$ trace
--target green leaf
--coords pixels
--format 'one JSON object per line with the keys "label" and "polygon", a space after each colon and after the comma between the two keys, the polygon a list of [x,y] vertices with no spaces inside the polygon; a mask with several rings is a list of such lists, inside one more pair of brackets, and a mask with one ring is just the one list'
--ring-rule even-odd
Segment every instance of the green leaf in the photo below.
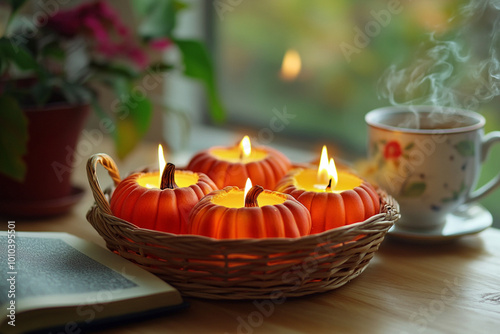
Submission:
{"label": "green leaf", "polygon": [[[98,98],[97,94],[92,94],[91,97],[90,103],[94,111],[100,119],[105,130],[115,141],[115,147],[118,152],[118,127],[116,123],[103,109],[98,102]],[[127,145],[121,144],[122,147]],[[119,139],[122,141],[124,139]]]}
{"label": "green leaf", "polygon": [[32,86],[30,90],[35,101],[36,101],[36,105],[41,106],[45,105],[49,99],[52,93],[53,87],[51,87],[45,80],[42,80],[38,81]]}
{"label": "green leaf", "polygon": [[179,40],[177,39],[173,41],[179,48],[181,52],[185,68],[184,69],[184,73],[188,76],[195,78],[202,78],[205,80],[213,81],[214,77],[211,60],[205,48],[199,41],[193,40]]}
{"label": "green leaf", "polygon": [[157,0],[132,0],[132,4],[134,11],[140,14],[141,15],[146,15],[153,11],[157,3]]}
{"label": "green leaf", "polygon": [[409,184],[404,187],[401,192],[401,196],[408,197],[416,197],[421,196],[424,192],[426,188],[426,184],[423,182],[416,182]]}
{"label": "green leaf", "polygon": [[182,1],[178,0],[174,0],[174,5],[177,11],[180,11],[189,8],[189,5],[186,3]]}
{"label": "green leaf", "polygon": [[113,78],[117,76],[122,77],[126,79],[132,80],[133,79],[137,79],[139,76],[138,72],[134,70],[129,66],[124,65],[120,64],[110,63],[101,63],[93,62],[90,64],[91,70],[99,72],[101,75],[110,76]]}
{"label": "green leaf", "polygon": [[121,100],[115,111],[117,116],[116,127],[116,131],[114,134],[115,144],[117,151],[118,158],[123,158],[129,154],[136,146],[141,139],[142,139],[149,129],[152,117],[153,109],[152,103],[146,98],[135,96],[133,88],[122,102]]}
{"label": "green leaf", "polygon": [[161,72],[165,72],[170,70],[174,68],[172,65],[161,62],[157,62],[150,65],[145,71],[146,74],[145,75],[149,74],[152,72],[156,74]]}
{"label": "green leaf", "polygon": [[133,121],[129,119],[122,120],[118,119],[116,123],[116,130],[114,133],[114,137],[115,145],[117,156],[121,159],[125,158],[135,147],[140,140],[134,125]]}
{"label": "green leaf", "polygon": [[144,19],[139,27],[139,32],[142,37],[146,39],[152,39],[157,38],[170,37],[174,28],[175,29],[177,12],[183,8],[183,7],[179,5],[178,1],[170,0],[156,1],[158,0],[134,0],[132,2],[135,10],[139,13],[144,16]]}
{"label": "green leaf", "polygon": [[63,61],[66,54],[63,48],[60,47],[59,43],[55,42],[54,42],[47,44],[41,51],[43,57],[53,58],[59,61]]}
{"label": "green leaf", "polygon": [[18,67],[22,70],[36,70],[39,68],[39,64],[38,64],[33,56],[23,44],[19,43],[15,43],[14,39],[0,38],[0,55],[11,61]]}
{"label": "green leaf", "polygon": [[66,80],[62,80],[62,84],[59,87],[65,98],[70,104],[77,104],[88,103],[91,99],[92,94],[87,86],[77,83],[69,82]]}
{"label": "green leaf", "polygon": [[[106,119],[106,120],[110,120],[110,118],[105,112],[99,104],[98,102],[98,98],[96,94],[92,94],[91,97],[90,103],[94,111],[101,120]],[[114,130],[115,128],[115,126],[111,125],[109,129]]]}
{"label": "green leaf", "polygon": [[475,145],[473,141],[469,140],[465,140],[460,142],[453,146],[458,150],[459,154],[465,157],[469,157],[474,156],[475,152]]}
{"label": "green leaf", "polygon": [[27,151],[28,133],[28,121],[15,99],[7,96],[0,96],[0,172],[16,180],[21,181],[25,178],[26,166],[22,158]]}
{"label": "green leaf", "polygon": [[9,3],[12,9],[12,13],[16,12],[16,11],[22,7],[27,0],[9,0]]}
{"label": "green leaf", "polygon": [[130,117],[132,117],[134,121],[136,131],[141,138],[146,134],[150,126],[153,113],[153,105],[151,101],[147,99],[140,99],[136,101],[131,100],[137,103],[137,105],[130,108]]}
{"label": "green leaf", "polygon": [[404,150],[409,150],[414,147],[414,144],[415,143],[411,142],[405,146]]}
{"label": "green leaf", "polygon": [[209,109],[212,120],[218,123],[225,121],[226,116],[224,107],[221,102],[215,87],[215,84],[207,84],[206,82],[208,97]]}
{"label": "green leaf", "polygon": [[217,91],[214,72],[212,65],[212,62],[206,49],[200,42],[193,40],[179,40],[177,39],[173,41],[179,48],[181,52],[184,66],[184,74],[189,77],[199,80],[205,84],[209,102],[211,118],[217,122],[221,122],[225,120],[225,111]]}

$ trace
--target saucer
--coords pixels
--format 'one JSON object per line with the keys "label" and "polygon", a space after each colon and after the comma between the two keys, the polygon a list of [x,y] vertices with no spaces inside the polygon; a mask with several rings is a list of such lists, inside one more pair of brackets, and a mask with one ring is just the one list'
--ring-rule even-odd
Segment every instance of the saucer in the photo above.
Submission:
{"label": "saucer", "polygon": [[0,216],[5,216],[11,218],[41,218],[58,215],[68,212],[74,205],[80,201],[84,194],[84,190],[78,186],[72,186],[71,193],[67,195],[59,198],[33,201],[17,200],[12,200],[0,201]]}
{"label": "saucer", "polygon": [[485,208],[479,204],[473,203],[461,207],[457,210],[446,217],[446,223],[441,227],[429,230],[412,230],[398,226],[397,223],[387,232],[391,237],[408,240],[416,242],[441,242],[453,240],[464,236],[474,234],[482,231],[491,226],[493,222],[493,218],[490,212]]}

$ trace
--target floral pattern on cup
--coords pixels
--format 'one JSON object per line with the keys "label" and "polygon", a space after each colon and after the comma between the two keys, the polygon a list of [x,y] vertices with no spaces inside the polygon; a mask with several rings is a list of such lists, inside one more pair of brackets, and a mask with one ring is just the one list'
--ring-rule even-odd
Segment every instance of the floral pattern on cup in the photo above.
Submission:
{"label": "floral pattern on cup", "polygon": [[460,155],[464,157],[470,157],[474,156],[475,152],[475,146],[473,141],[471,140],[463,140],[453,145]]}
{"label": "floral pattern on cup", "polygon": [[[370,173],[375,173],[377,169],[390,169],[397,170],[404,159],[409,160],[411,151],[415,146],[415,142],[409,142],[404,145],[397,140],[388,140],[382,139],[374,143],[373,149],[376,158],[374,159],[375,165],[364,169],[372,172]],[[427,185],[424,174],[420,174],[417,179],[412,178],[413,175],[409,175],[407,179],[401,186],[396,196],[405,197],[419,197],[426,191]],[[454,144],[448,143],[455,148],[460,157],[466,158],[474,156],[475,152],[474,142],[471,140],[463,140]],[[446,183],[442,186],[450,192],[449,196],[443,197],[439,202],[443,204],[457,200],[466,189],[465,180],[462,180],[460,187],[457,189],[453,189]],[[430,208],[437,211],[441,208],[439,204],[433,204]],[[463,163],[461,167],[462,171],[465,171],[467,164]],[[454,160],[454,156],[450,156],[450,160]]]}
{"label": "floral pattern on cup", "polygon": [[[397,140],[388,140],[382,139],[372,145],[375,159],[372,161],[377,165],[371,170],[374,172],[385,169],[390,171],[394,171],[398,170],[403,159],[409,160],[409,153],[415,146],[414,142],[410,142],[403,145]],[[411,182],[404,182],[398,192],[398,196],[411,197],[417,197],[423,194],[426,188],[426,183],[422,181],[413,181]],[[410,181],[411,176],[406,180]]]}
{"label": "floral pattern on cup", "polygon": [[385,144],[384,148],[384,152],[383,154],[385,159],[388,160],[393,159],[397,159],[401,156],[403,152],[401,146],[399,142],[395,140],[392,140]]}

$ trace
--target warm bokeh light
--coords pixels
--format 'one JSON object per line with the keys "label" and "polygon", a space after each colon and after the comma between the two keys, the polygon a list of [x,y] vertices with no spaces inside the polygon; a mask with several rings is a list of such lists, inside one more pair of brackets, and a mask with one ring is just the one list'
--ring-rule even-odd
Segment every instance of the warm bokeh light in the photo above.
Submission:
{"label": "warm bokeh light", "polygon": [[301,70],[301,60],[300,56],[297,51],[293,49],[289,49],[285,54],[283,60],[280,74],[282,79],[286,81],[292,81],[297,77]]}
{"label": "warm bokeh light", "polygon": [[241,141],[239,146],[240,148],[240,153],[242,158],[249,157],[251,154],[251,144],[249,136],[245,136]]}
{"label": "warm bokeh light", "polygon": [[251,178],[247,178],[246,185],[245,183],[244,196],[244,201],[246,201],[246,197],[248,193],[252,187],[252,183],[250,179]]}

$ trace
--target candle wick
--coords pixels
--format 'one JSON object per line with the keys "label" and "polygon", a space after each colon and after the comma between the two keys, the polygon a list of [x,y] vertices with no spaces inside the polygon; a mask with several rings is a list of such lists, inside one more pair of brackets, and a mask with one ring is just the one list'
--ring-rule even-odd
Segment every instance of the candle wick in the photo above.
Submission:
{"label": "candle wick", "polygon": [[331,191],[332,189],[332,177],[331,179],[330,177],[329,182],[325,190],[327,191]]}

